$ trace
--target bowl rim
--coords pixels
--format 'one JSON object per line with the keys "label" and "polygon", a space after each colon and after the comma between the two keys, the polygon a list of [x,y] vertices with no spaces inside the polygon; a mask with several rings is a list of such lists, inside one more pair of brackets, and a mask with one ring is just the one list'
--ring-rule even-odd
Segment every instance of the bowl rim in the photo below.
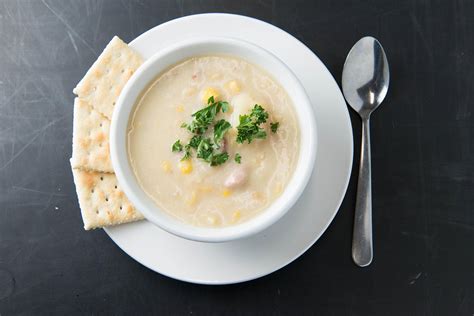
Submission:
{"label": "bowl rim", "polygon": [[[301,195],[310,179],[314,165],[317,147],[317,130],[313,107],[301,83],[288,66],[272,53],[257,45],[238,39],[226,37],[206,36],[181,41],[159,51],[145,61],[126,83],[116,103],[111,123],[110,134],[110,149],[112,164],[121,188],[134,206],[143,214],[145,218],[157,226],[175,235],[191,240],[205,242],[223,242],[248,237],[264,230],[283,217],[296,202]],[[282,194],[265,209],[253,218],[236,225],[215,228],[194,226],[181,221],[158,206],[146,193],[141,187],[136,178],[129,160],[127,146],[127,133],[130,116],[133,115],[136,103],[142,92],[164,72],[174,65],[193,57],[207,55],[227,55],[244,60],[262,69],[283,87],[294,104],[295,99],[299,99],[298,107],[294,106],[300,133],[300,144],[298,160],[295,169]],[[230,53],[210,53],[200,54],[191,52],[205,48],[215,51],[217,47]],[[271,70],[250,60],[260,58],[273,68]],[[282,80],[291,85],[292,91],[291,96]],[[275,76],[276,72],[284,73],[284,77]],[[165,62],[170,59],[175,62]]]}

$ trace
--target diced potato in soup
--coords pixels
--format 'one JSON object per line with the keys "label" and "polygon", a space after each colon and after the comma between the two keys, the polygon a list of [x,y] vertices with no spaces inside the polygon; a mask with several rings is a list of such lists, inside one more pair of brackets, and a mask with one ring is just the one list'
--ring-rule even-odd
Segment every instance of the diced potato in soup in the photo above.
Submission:
{"label": "diced potato in soup", "polygon": [[[299,156],[299,127],[290,98],[282,87],[262,69],[245,61],[233,57],[221,56],[207,56],[188,59],[161,74],[140,97],[129,123],[128,138],[128,152],[130,161],[136,177],[143,190],[152,198],[159,207],[180,220],[195,226],[216,227],[234,225],[255,217],[273,203],[284,190],[294,171]],[[207,131],[199,136],[212,138],[213,126],[218,120],[225,119],[233,126],[224,133],[224,140],[214,147],[217,153],[228,153],[228,160],[215,166],[197,157],[196,148],[192,148],[190,159],[183,159],[186,146],[195,134],[180,125],[193,121],[192,114],[208,106],[207,101],[211,96],[217,101],[227,101],[229,106],[226,112],[220,111]],[[256,103],[268,113],[268,119],[259,126],[265,130],[266,137],[238,143],[237,136],[240,116],[250,114]],[[272,131],[271,124],[278,122],[278,130]],[[178,139],[180,144],[173,146]]]}

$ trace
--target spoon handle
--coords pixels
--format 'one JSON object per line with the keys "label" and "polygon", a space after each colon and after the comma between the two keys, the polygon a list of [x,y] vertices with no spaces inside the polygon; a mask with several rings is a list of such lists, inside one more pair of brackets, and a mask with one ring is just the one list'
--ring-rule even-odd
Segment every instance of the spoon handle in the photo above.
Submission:
{"label": "spoon handle", "polygon": [[361,150],[360,165],[357,192],[353,233],[352,254],[353,260],[358,266],[363,267],[367,266],[371,263],[373,256],[372,233],[372,205],[371,182],[371,161],[370,138],[370,129],[369,118],[362,118],[362,133]]}

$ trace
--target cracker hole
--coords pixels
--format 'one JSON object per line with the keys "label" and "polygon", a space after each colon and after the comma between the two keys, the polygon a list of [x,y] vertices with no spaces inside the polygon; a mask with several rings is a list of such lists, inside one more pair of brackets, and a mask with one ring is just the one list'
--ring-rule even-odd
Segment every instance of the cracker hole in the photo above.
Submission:
{"label": "cracker hole", "polygon": [[91,193],[94,193],[94,189],[91,189]]}
{"label": "cracker hole", "polygon": [[105,200],[107,203],[109,201],[108,197],[106,197]]}
{"label": "cracker hole", "polygon": [[98,125],[101,127],[104,125],[101,123]]}
{"label": "cracker hole", "polygon": [[121,73],[124,73],[125,71],[125,69],[123,69],[122,68]]}
{"label": "cracker hole", "polygon": [[113,105],[114,107],[116,103],[116,102],[114,100]]}
{"label": "cracker hole", "polygon": [[96,210],[96,214],[99,214],[99,210]]}
{"label": "cracker hole", "polygon": [[124,207],[120,206],[120,210],[124,209],[122,208]]}
{"label": "cracker hole", "polygon": [[102,181],[105,179],[101,176],[100,179]]}
{"label": "cracker hole", "polygon": [[119,188],[117,187],[119,186],[115,185],[115,189]]}

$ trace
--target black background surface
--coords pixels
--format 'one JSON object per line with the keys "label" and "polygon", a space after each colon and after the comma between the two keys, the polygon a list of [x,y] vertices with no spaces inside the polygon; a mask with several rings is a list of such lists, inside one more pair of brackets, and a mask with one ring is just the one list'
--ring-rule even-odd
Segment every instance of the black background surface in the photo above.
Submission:
{"label": "black background surface", "polygon": [[[208,314],[427,315],[474,315],[474,218],[474,118],[473,114],[474,50],[474,1],[331,1],[92,1],[4,1],[0,1],[0,314],[137,314],[150,313],[203,315]],[[387,99],[372,117],[373,209],[375,260],[369,268],[357,268],[351,261],[350,251],[359,149],[360,121],[351,111],[355,139],[355,156],[353,173],[345,199],[335,219],[324,235],[306,254],[284,269],[255,281],[229,286],[199,286],[172,280],[147,269],[123,253],[102,230],[84,232],[68,160],[71,155],[73,88],[112,37],[116,34],[128,42],[148,29],[173,18],[204,12],[231,12],[255,17],[271,23],[293,34],[317,54],[339,82],[345,55],[361,36],[373,35],[381,41],[388,55],[392,79]]]}

